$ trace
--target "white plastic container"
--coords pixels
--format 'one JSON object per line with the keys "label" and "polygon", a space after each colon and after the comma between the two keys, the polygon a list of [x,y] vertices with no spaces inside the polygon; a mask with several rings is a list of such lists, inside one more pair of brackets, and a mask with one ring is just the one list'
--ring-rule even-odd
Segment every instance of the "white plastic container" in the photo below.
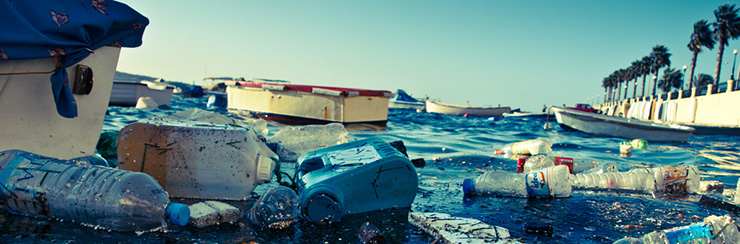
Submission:
{"label": "white plastic container", "polygon": [[552,143],[546,138],[538,138],[533,140],[529,140],[513,143],[508,144],[501,148],[494,151],[494,154],[501,155],[510,155],[514,154],[525,155],[533,155],[546,154],[552,151]]}
{"label": "white plastic container", "polygon": [[571,183],[569,170],[567,166],[563,165],[559,165],[535,171],[525,174],[518,174],[500,170],[495,170],[487,172],[479,176],[475,179],[465,179],[463,182],[463,190],[465,194],[474,194],[474,193],[527,198],[528,197],[569,197],[571,193]]}
{"label": "white plastic container", "polygon": [[645,235],[640,238],[627,237],[614,242],[614,244],[628,244],[633,243],[656,244],[689,243],[710,243],[714,244],[733,243],[740,243],[740,236],[736,224],[729,215],[721,216],[716,216],[712,215],[704,219],[702,223],[695,224],[658,231],[654,231]]}
{"label": "white plastic container", "polygon": [[152,231],[165,227],[168,223],[183,226],[188,223],[190,212],[185,204],[171,203],[167,195],[151,176],[141,173],[94,165],[95,157],[84,157],[62,160],[47,157],[18,150],[0,151],[0,183],[3,189],[0,193],[0,200],[8,211],[12,213],[36,217],[56,218],[81,224],[110,230],[143,232]]}
{"label": "white plastic container", "polygon": [[267,142],[273,145],[275,151],[282,161],[291,162],[295,162],[301,156],[306,153],[320,149],[345,143],[349,141],[347,137],[349,133],[343,125],[339,123],[331,123],[326,125],[316,125],[294,126],[285,127],[272,136],[267,138]]}
{"label": "white plastic container", "polygon": [[157,120],[130,123],[120,131],[118,138],[118,168],[127,170],[144,172],[154,177],[172,197],[177,197],[218,200],[243,200],[249,198],[250,194],[257,185],[271,180],[278,157],[262,143],[249,127],[243,126],[191,121]]}

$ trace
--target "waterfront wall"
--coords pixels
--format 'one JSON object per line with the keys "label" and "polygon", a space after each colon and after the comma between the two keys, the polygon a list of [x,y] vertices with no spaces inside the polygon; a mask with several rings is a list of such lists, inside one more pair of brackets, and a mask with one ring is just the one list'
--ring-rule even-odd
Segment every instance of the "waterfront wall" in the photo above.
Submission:
{"label": "waterfront wall", "polygon": [[[690,92],[681,90],[674,92],[654,97],[653,96],[634,99],[634,98],[600,104],[593,106],[608,115],[671,122],[681,124],[691,124],[717,126],[740,126],[740,90],[733,89],[734,83],[731,79],[724,88],[715,89],[710,85],[701,90],[693,89]],[[646,106],[648,107],[644,113],[636,111]],[[631,110],[631,106],[637,106]],[[718,92],[709,92],[714,90]]]}

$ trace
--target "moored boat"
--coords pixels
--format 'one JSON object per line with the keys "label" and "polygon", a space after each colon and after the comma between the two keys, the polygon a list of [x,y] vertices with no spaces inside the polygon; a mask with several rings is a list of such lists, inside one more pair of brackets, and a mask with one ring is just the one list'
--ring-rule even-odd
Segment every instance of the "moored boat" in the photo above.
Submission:
{"label": "moored boat", "polygon": [[122,81],[114,81],[110,97],[109,104],[119,106],[135,106],[140,97],[151,97],[158,105],[169,104],[174,93],[175,87],[165,82],[151,81],[142,80],[138,82]]}
{"label": "moored boat", "polygon": [[[45,1],[22,2],[0,3],[0,8],[11,15],[3,16],[1,36],[12,36],[12,39],[0,38],[0,113],[4,117],[0,122],[0,151],[18,149],[49,157],[64,159],[93,155],[101,132],[121,47],[139,47],[148,19],[126,5],[116,2],[106,2],[106,9],[82,8],[76,4]],[[49,10],[37,11],[41,9],[49,9],[50,5],[55,6],[49,17]]]}
{"label": "moored boat", "polygon": [[426,99],[426,111],[430,113],[439,113],[451,115],[470,115],[486,117],[501,117],[503,114],[511,111],[511,107],[482,107],[466,105],[460,105],[448,103],[441,102],[436,100]]}
{"label": "moored boat", "polygon": [[258,117],[290,124],[323,124],[335,122],[346,124],[363,124],[386,125],[387,119],[389,98],[393,96],[393,92],[382,90],[372,90],[348,88],[264,82],[248,81],[238,81],[235,85],[226,87],[227,99],[227,110],[246,110]]}
{"label": "moored boat", "polygon": [[549,107],[555,114],[557,122],[567,129],[571,129],[598,136],[604,136],[634,139],[640,138],[650,141],[688,141],[694,131],[694,128],[680,125],[654,122],[635,119],[611,116],[558,107]]}
{"label": "moored boat", "polygon": [[398,89],[396,97],[390,100],[389,105],[390,108],[407,109],[415,109],[419,111],[424,110],[425,106],[425,102],[421,100],[415,98],[407,94],[404,90]]}
{"label": "moored boat", "polygon": [[508,118],[513,118],[532,119],[543,119],[548,117],[548,113],[537,113],[527,112],[513,111],[508,113],[505,113],[501,116]]}

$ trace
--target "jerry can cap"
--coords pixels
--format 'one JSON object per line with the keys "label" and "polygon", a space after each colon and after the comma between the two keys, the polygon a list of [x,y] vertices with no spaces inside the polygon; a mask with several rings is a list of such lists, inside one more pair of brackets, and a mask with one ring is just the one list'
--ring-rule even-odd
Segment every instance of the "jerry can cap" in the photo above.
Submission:
{"label": "jerry can cap", "polygon": [[190,216],[190,210],[188,206],[184,204],[176,203],[170,203],[166,209],[166,214],[172,224],[179,226],[184,226],[188,223]]}

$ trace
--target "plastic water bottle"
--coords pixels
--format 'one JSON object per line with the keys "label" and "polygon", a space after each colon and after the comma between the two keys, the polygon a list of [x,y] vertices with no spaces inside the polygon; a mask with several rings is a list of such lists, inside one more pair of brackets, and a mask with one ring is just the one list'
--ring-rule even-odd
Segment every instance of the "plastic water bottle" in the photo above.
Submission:
{"label": "plastic water bottle", "polygon": [[736,243],[740,242],[740,234],[734,221],[729,215],[721,216],[716,216],[712,215],[704,219],[704,222],[665,230],[651,232],[639,238],[628,237],[616,241],[614,244],[642,243],[649,244],[697,243]]}
{"label": "plastic water bottle", "polygon": [[248,214],[248,217],[253,224],[272,229],[284,229],[291,225],[300,214],[298,207],[299,201],[298,196],[294,190],[284,186],[278,186],[268,190],[260,196],[260,197],[250,210]]}
{"label": "plastic water bottle", "polygon": [[740,204],[740,178],[738,178],[738,181],[736,185],[736,190],[734,198],[734,202],[737,204]]}
{"label": "plastic water bottle", "polygon": [[358,236],[360,240],[360,243],[365,244],[372,244],[387,243],[387,241],[378,228],[372,224],[368,222],[366,222],[359,228],[358,232]]}
{"label": "plastic water bottle", "polygon": [[53,218],[80,223],[84,225],[119,231],[130,231],[143,232],[156,230],[166,226],[167,222],[180,226],[188,223],[190,213],[187,205],[170,202],[166,193],[152,177],[146,174],[93,165],[90,161],[99,160],[91,157],[83,157],[67,160],[61,160],[42,156],[18,150],[0,151],[0,182],[3,186],[0,199],[10,212],[29,216]]}
{"label": "plastic water bottle", "polygon": [[538,138],[533,140],[529,140],[513,143],[508,144],[501,148],[494,151],[494,154],[501,155],[509,155],[514,154],[527,155],[531,155],[546,154],[552,151],[552,143],[546,138]]}
{"label": "plastic water bottle", "polygon": [[294,162],[302,155],[308,152],[348,142],[348,135],[349,133],[343,125],[339,123],[333,123],[325,125],[317,125],[295,126],[285,127],[272,136],[267,139],[268,144],[279,157],[281,161],[287,161]]}
{"label": "plastic water bottle", "polygon": [[527,198],[528,197],[569,197],[571,193],[571,185],[570,174],[567,166],[563,165],[559,165],[535,171],[525,174],[519,174],[498,170],[489,171],[479,176],[475,179],[465,179],[463,182],[463,190],[465,194],[471,194],[475,193]]}
{"label": "plastic water bottle", "polygon": [[535,155],[527,158],[520,171],[518,167],[518,173],[525,173],[557,165],[566,165],[569,169],[569,173],[579,173],[598,166],[598,162],[591,160],[579,159],[575,158],[563,157],[540,155]]}
{"label": "plastic water bottle", "polygon": [[641,168],[631,170],[627,172],[616,172],[596,174],[576,174],[573,184],[573,189],[612,190],[630,190],[647,192],[674,193],[695,193],[699,191],[700,181],[697,166],[683,166],[681,167]]}

